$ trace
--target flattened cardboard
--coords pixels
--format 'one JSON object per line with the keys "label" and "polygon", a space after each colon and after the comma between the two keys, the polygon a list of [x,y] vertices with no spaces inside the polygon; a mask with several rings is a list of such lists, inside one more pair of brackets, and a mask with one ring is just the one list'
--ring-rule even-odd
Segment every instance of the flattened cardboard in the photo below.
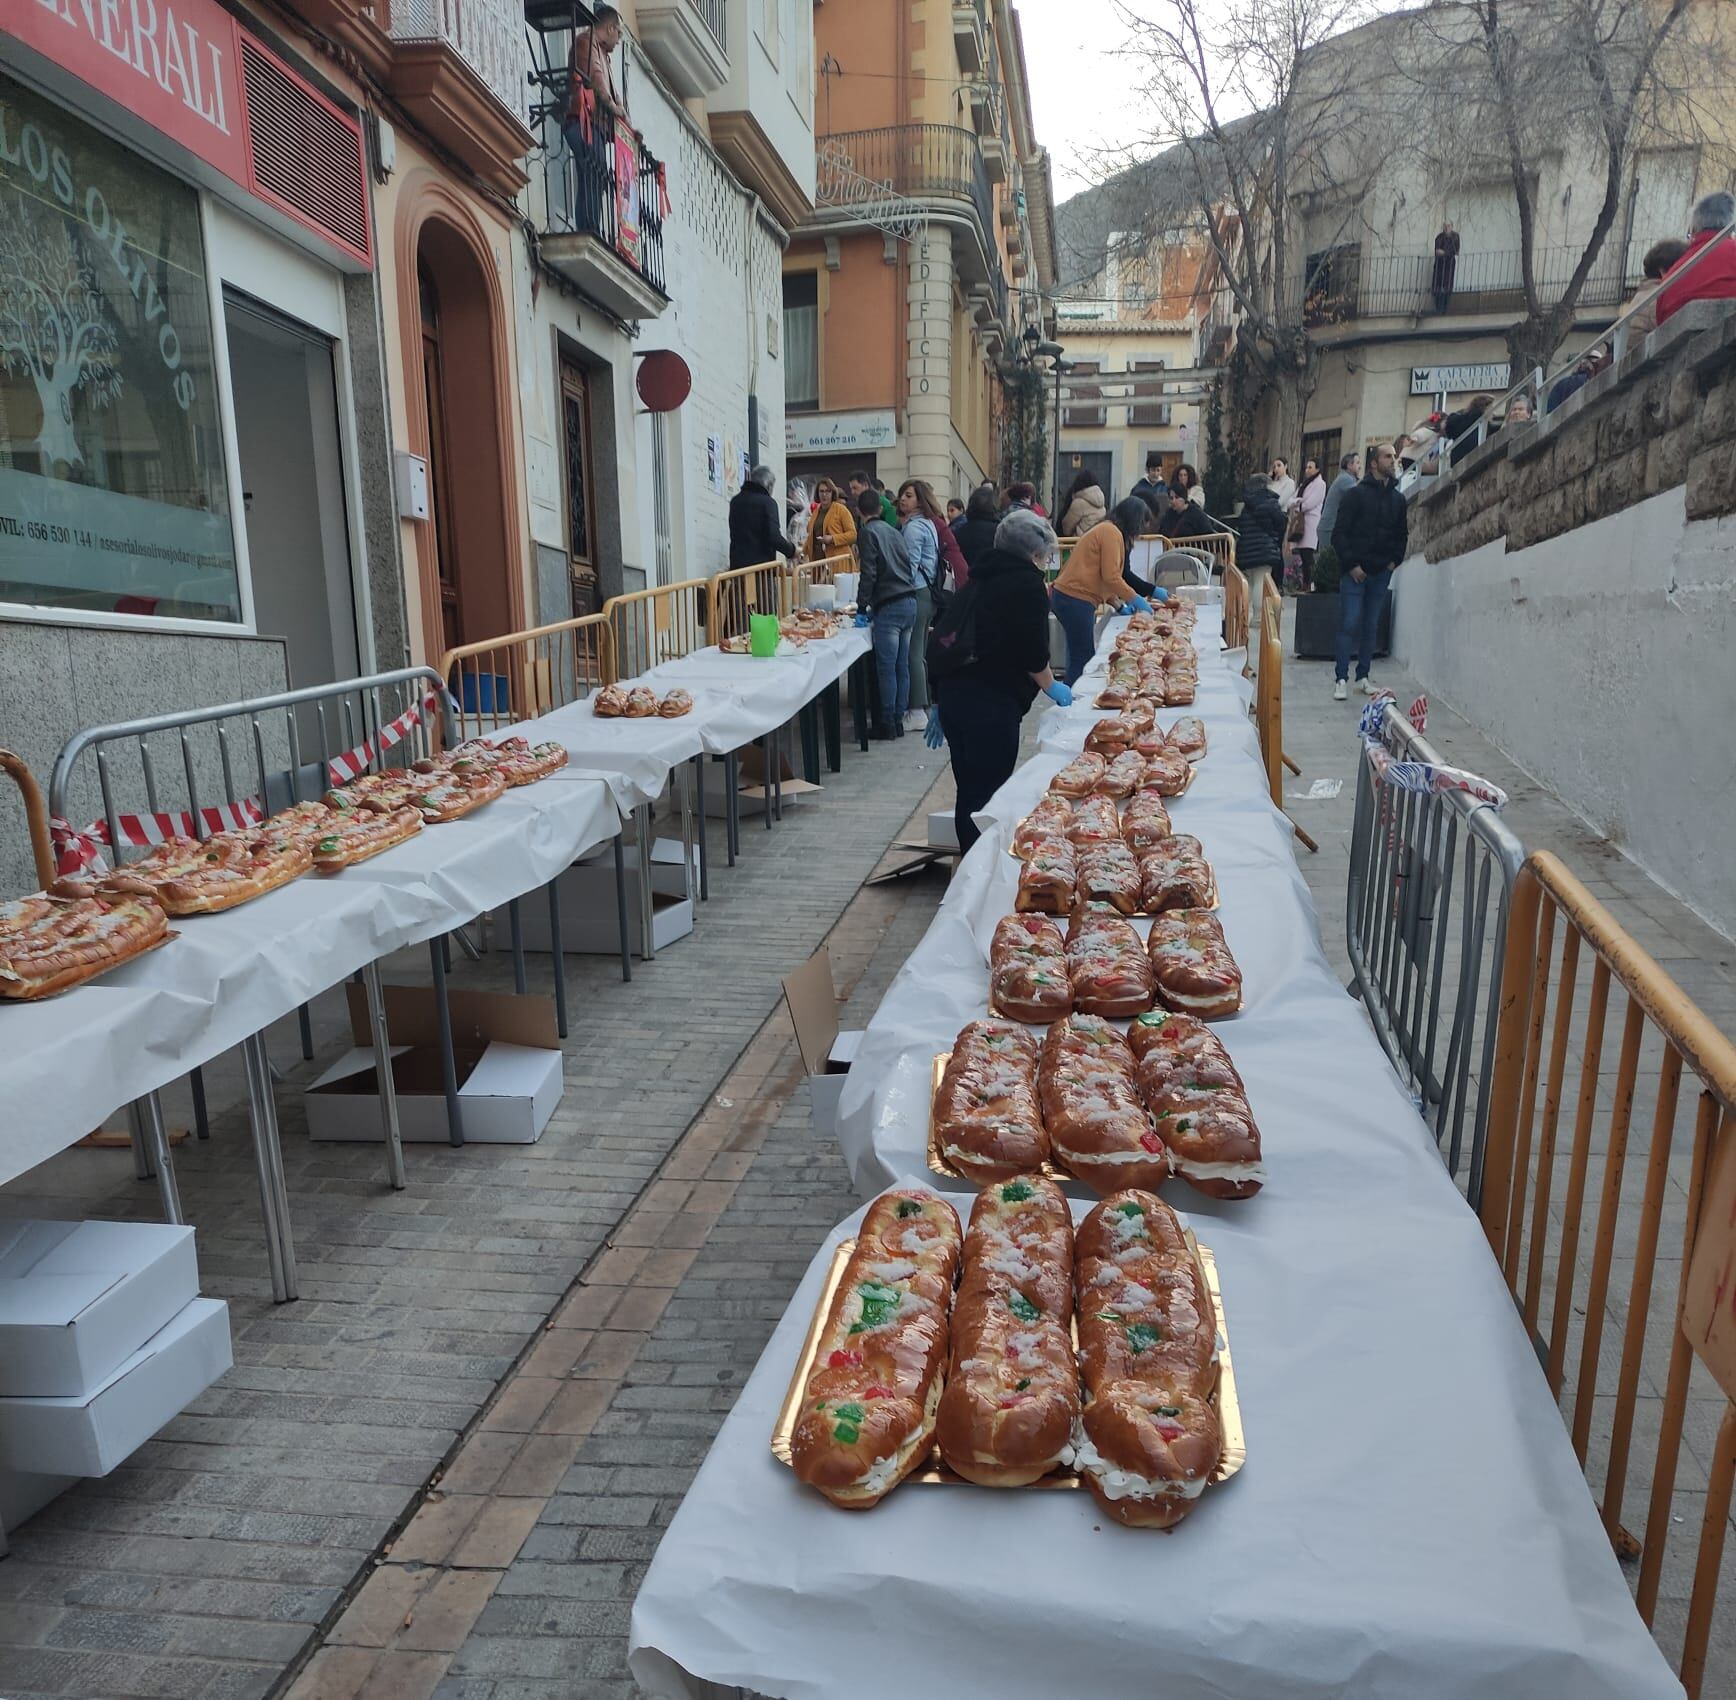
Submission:
{"label": "flattened cardboard", "polygon": [[804,964],[783,978],[782,987],[808,1078],[812,1118],[815,1133],[835,1134],[842,1088],[864,1035],[860,1030],[840,1031],[837,1021],[837,1003],[828,950],[824,946]]}
{"label": "flattened cardboard", "polygon": [[34,1221],[0,1222],[0,1397],[74,1397],[99,1385],[198,1295],[198,1275],[193,1228],[153,1223]]}
{"label": "flattened cardboard", "polygon": [[230,1367],[232,1356],[227,1306],[220,1300],[194,1299],[93,1391],[76,1398],[0,1398],[0,1469],[52,1476],[103,1476],[118,1466]]}
{"label": "flattened cardboard", "polygon": [[1682,1323],[1685,1336],[1726,1395],[1736,1400],[1736,1131],[1727,1127],[1720,1142],[1714,1147],[1706,1179],[1697,1236],[1684,1287]]}

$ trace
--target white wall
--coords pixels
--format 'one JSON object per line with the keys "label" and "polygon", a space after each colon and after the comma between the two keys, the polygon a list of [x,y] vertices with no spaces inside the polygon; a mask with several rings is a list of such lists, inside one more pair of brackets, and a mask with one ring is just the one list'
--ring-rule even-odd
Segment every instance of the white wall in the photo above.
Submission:
{"label": "white wall", "polygon": [[1432,693],[1461,711],[1511,756],[1656,879],[1726,935],[1736,936],[1736,812],[1729,730],[1736,716],[1736,516],[1688,523],[1682,487],[1513,555],[1498,542],[1439,564],[1412,558],[1397,576],[1397,658]]}

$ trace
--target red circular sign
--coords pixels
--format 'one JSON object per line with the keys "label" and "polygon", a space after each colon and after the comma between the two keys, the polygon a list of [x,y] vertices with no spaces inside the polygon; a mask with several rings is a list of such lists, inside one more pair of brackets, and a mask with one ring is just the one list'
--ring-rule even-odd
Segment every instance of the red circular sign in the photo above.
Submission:
{"label": "red circular sign", "polygon": [[648,410],[654,413],[666,413],[680,407],[692,392],[692,375],[686,361],[672,349],[648,352],[640,360],[636,381],[638,393]]}

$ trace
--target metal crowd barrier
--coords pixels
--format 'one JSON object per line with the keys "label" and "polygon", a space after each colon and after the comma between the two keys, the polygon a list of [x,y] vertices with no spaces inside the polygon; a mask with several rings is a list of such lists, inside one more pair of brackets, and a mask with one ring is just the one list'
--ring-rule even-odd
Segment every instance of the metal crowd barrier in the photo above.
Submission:
{"label": "metal crowd barrier", "polygon": [[452,714],[460,740],[542,715],[582,699],[594,688],[617,681],[614,621],[605,612],[554,623],[447,650],[438,669],[452,692]]}
{"label": "metal crowd barrier", "polygon": [[[1555,857],[1539,851],[1524,861],[1511,892],[1481,1200],[1481,1220],[1559,1402],[1572,1365],[1571,1440],[1587,1474],[1594,1419],[1609,1435],[1599,1511],[1618,1556],[1639,1560],[1635,1602],[1653,1627],[1671,1527],[1686,1522],[1676,1483],[1689,1396],[1724,1409],[1704,1463],[1708,1475],[1678,1671],[1690,1700],[1703,1692],[1736,1464],[1736,1403],[1727,1370],[1722,1389],[1708,1375],[1680,1322],[1687,1273],[1698,1258],[1726,1279],[1736,1247],[1736,1224],[1703,1209],[1715,1151],[1729,1159],[1736,1134],[1736,1048]],[[1631,1468],[1642,1373],[1662,1392],[1648,1485],[1643,1457]],[[1557,1142],[1569,1057],[1576,1051],[1573,1125],[1564,1147]],[[1613,1087],[1604,1084],[1605,1029],[1613,1015],[1619,1017],[1620,1049]],[[1584,1212],[1589,1197],[1598,1199],[1589,1270],[1578,1268]],[[1646,1496],[1645,1522],[1636,1535],[1621,1522],[1629,1487]],[[1633,1129],[1643,1056],[1651,1107],[1649,1133]],[[1593,959],[1584,1020],[1575,1021],[1581,955]],[[1666,1212],[1680,1238],[1680,1262],[1659,1250]],[[1620,1344],[1612,1410],[1600,1364]],[[1609,1312],[1619,1248],[1627,1288]],[[1644,1165],[1643,1190],[1624,1185],[1630,1158]],[[1735,1668],[1722,1673],[1717,1693],[1730,1694]],[[1674,1154],[1685,1144],[1691,1152],[1685,1177]],[[1684,1070],[1699,1083],[1682,1101]]]}
{"label": "metal crowd barrier", "polygon": [[685,656],[706,643],[705,629],[709,611],[710,581],[703,579],[690,579],[609,598],[602,611],[612,625],[615,663],[620,678],[632,678],[661,663]]}
{"label": "metal crowd barrier", "polygon": [[[1375,1034],[1420,1107],[1453,1178],[1462,1181],[1473,1209],[1482,1198],[1496,1036],[1497,998],[1513,888],[1526,852],[1493,808],[1462,791],[1423,794],[1386,783],[1365,754],[1360,758],[1347,890],[1346,931],[1354,994],[1362,998]],[[1441,764],[1441,758],[1390,701],[1380,718],[1379,739],[1394,758]]]}
{"label": "metal crowd barrier", "polygon": [[790,612],[794,581],[780,560],[720,572],[709,580],[706,636],[709,643],[721,643],[725,638],[747,635],[752,615],[756,613],[777,616]]}
{"label": "metal crowd barrier", "polygon": [[[237,804],[264,817],[330,790],[332,759],[346,755],[357,773],[407,765],[437,749],[446,723],[447,701],[442,679],[429,667],[415,667],[253,699],[90,728],[75,734],[62,748],[50,778],[49,809],[54,820],[75,823],[100,801],[108,855],[119,866],[129,848],[144,851],[154,837],[183,833],[207,839],[226,822],[202,811]],[[274,1297],[280,1302],[297,1296],[298,1282],[289,1205],[264,1034],[254,1034],[242,1044],[254,1154]],[[183,1220],[159,1095],[153,1091],[134,1106],[138,1178],[157,1178],[166,1220]],[[389,1068],[381,1070],[381,1108],[388,1181],[398,1191],[406,1186],[396,1101]],[[456,1098],[441,939],[430,943],[451,1106]],[[377,962],[362,970],[377,1055],[390,1054]],[[143,833],[130,827],[138,817],[116,799],[123,786],[132,799],[142,787],[146,805]],[[207,1136],[201,1071],[191,1074],[198,1136]],[[312,1057],[311,1030],[305,1006],[300,1012],[303,1054]],[[557,1005],[564,1015],[564,988],[557,979]],[[454,1143],[462,1142],[461,1123],[453,1122]],[[86,773],[95,769],[94,794]]]}

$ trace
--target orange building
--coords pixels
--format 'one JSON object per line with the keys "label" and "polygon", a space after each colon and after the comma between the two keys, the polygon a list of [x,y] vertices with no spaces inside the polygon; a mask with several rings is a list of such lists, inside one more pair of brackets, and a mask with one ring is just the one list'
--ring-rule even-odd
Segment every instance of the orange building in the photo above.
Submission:
{"label": "orange building", "polygon": [[789,477],[871,471],[893,488],[906,476],[927,479],[942,499],[1001,476],[1001,367],[1019,358],[1021,329],[1044,322],[1056,273],[1049,161],[1034,137],[1019,16],[1008,0],[859,0],[815,9],[816,139],[819,161],[815,214],[797,232],[784,261],[784,374]]}

